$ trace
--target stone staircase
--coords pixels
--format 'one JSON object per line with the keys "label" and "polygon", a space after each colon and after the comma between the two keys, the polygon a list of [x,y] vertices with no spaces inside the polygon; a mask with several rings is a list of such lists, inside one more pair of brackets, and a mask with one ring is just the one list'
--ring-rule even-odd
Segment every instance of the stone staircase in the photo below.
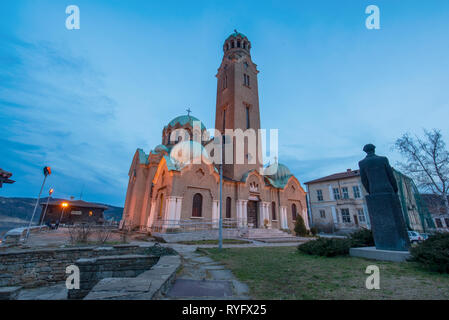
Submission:
{"label": "stone staircase", "polygon": [[304,241],[304,239],[292,235],[279,229],[273,229],[253,228],[249,228],[241,233],[241,237],[244,238],[257,241],[274,243],[277,242],[300,242]]}

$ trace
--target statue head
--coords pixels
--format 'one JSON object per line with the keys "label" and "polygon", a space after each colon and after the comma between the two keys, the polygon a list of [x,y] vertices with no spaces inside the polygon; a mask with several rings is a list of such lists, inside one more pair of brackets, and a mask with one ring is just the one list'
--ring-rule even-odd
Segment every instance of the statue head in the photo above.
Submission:
{"label": "statue head", "polygon": [[368,144],[364,146],[363,151],[367,153],[368,154],[373,154],[375,153],[375,149],[376,147],[372,144]]}

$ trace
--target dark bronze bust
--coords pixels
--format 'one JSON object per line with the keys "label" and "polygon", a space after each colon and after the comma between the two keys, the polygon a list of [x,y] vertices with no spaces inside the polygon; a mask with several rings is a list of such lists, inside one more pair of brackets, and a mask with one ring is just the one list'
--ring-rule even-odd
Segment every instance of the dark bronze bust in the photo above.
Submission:
{"label": "dark bronze bust", "polygon": [[369,195],[366,196],[366,200],[372,229],[376,247],[376,249],[382,250],[407,251],[410,245],[402,210],[397,193],[398,191],[398,186],[392,169],[387,158],[375,155],[375,146],[371,144],[366,144],[363,149],[367,154],[366,158],[359,162],[359,166],[362,183]]}

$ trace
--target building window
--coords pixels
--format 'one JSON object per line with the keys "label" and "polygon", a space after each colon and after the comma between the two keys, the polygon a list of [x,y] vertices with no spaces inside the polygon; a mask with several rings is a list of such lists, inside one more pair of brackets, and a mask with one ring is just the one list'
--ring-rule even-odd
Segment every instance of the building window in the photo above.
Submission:
{"label": "building window", "polygon": [[249,75],[245,74],[244,75],[244,85],[248,86],[249,88],[250,84],[250,79]]}
{"label": "building window", "polygon": [[349,209],[341,209],[342,222],[345,223],[350,223],[351,221],[349,211]]}
{"label": "building window", "polygon": [[231,217],[231,203],[232,201],[230,197],[227,197],[226,200],[226,218],[230,219]]}
{"label": "building window", "polygon": [[227,88],[227,82],[228,78],[227,80],[227,75],[225,74],[222,81],[222,88],[223,90]]}
{"label": "building window", "polygon": [[224,109],[223,112],[223,132],[224,132],[226,125],[226,109]]}
{"label": "building window", "polygon": [[202,202],[203,198],[201,194],[197,193],[198,194],[195,194],[193,198],[192,217],[202,217]]}
{"label": "building window", "polygon": [[366,223],[366,219],[365,217],[364,210],[362,209],[357,209],[359,222],[364,223]]}
{"label": "building window", "polygon": [[296,220],[297,214],[297,209],[296,204],[292,204],[292,220]]}
{"label": "building window", "polygon": [[237,43],[237,47],[240,48],[241,47],[241,43],[238,39]]}
{"label": "building window", "polygon": [[439,228],[443,228],[442,222],[440,218],[435,218],[435,222],[437,227]]}
{"label": "building window", "polygon": [[160,219],[162,218],[163,206],[164,195],[162,194],[161,193],[160,200],[160,204],[159,208],[158,217]]}
{"label": "building window", "polygon": [[248,130],[250,127],[250,116],[249,107],[244,108],[246,109],[246,126]]}
{"label": "building window", "polygon": [[246,49],[246,42],[243,42],[243,49]]}
{"label": "building window", "polygon": [[349,192],[347,187],[342,187],[342,191],[343,199],[349,199]]}
{"label": "building window", "polygon": [[353,186],[353,188],[354,198],[357,199],[361,197],[360,192],[359,186]]}
{"label": "building window", "polygon": [[323,194],[321,189],[320,189],[318,190],[317,191],[317,199],[318,201],[322,201],[324,200],[323,198]]}
{"label": "building window", "polygon": [[333,188],[334,199],[336,200],[340,200],[341,196],[340,198],[340,190],[337,188]]}
{"label": "building window", "polygon": [[234,41],[231,41],[231,48],[234,48]]}
{"label": "building window", "polygon": [[89,211],[89,215],[90,217],[93,216],[93,212],[91,211]]}
{"label": "building window", "polygon": [[324,219],[326,218],[326,214],[325,210],[320,210],[319,213],[320,211],[320,216],[323,220]]}
{"label": "building window", "polygon": [[272,220],[277,220],[276,215],[276,206],[275,202],[272,202],[271,206],[272,208]]}

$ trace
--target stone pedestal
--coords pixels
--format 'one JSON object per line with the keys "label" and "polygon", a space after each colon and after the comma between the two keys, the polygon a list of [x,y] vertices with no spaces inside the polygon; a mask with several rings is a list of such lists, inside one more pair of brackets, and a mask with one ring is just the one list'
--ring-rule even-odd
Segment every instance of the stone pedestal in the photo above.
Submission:
{"label": "stone pedestal", "polygon": [[393,193],[377,193],[379,194],[367,195],[366,198],[376,249],[381,250],[404,251],[408,252],[410,244],[398,196]]}
{"label": "stone pedestal", "polygon": [[370,259],[377,260],[387,261],[400,262],[406,261],[410,256],[410,252],[406,251],[379,250],[374,247],[364,247],[360,248],[350,248],[350,256]]}

